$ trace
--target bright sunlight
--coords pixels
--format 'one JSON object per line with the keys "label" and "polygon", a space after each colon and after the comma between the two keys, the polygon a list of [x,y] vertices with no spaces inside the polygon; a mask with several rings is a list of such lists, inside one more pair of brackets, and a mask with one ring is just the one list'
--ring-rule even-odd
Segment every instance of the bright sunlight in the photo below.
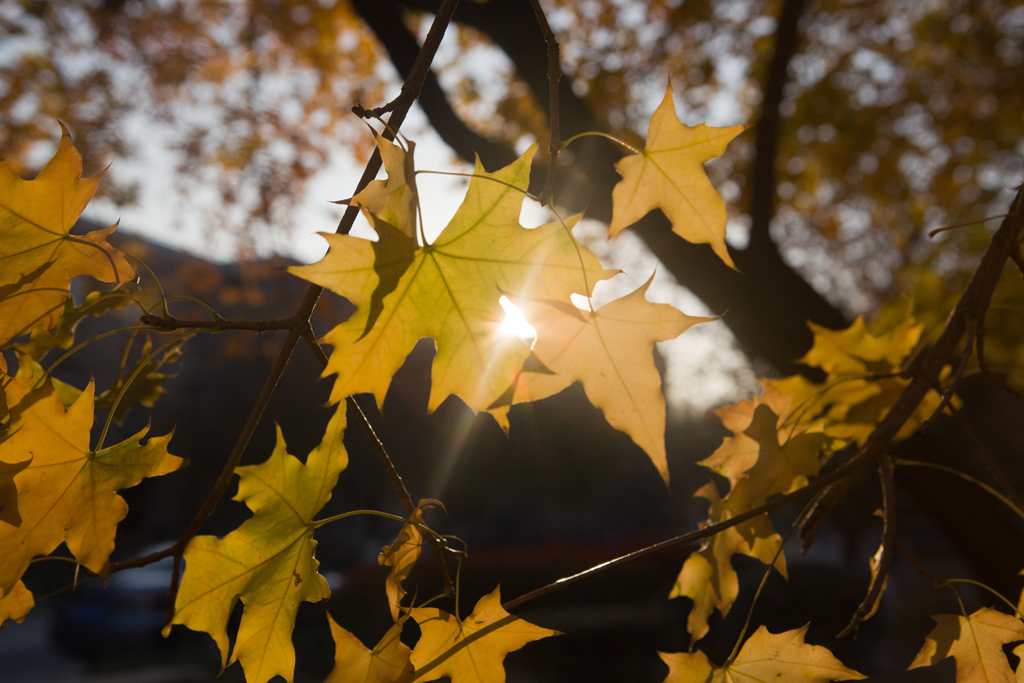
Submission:
{"label": "bright sunlight", "polygon": [[524,340],[527,344],[531,344],[535,340],[537,335],[535,328],[528,323],[520,311],[506,296],[502,295],[498,301],[504,309],[506,314],[506,318],[499,328],[500,334],[517,336]]}

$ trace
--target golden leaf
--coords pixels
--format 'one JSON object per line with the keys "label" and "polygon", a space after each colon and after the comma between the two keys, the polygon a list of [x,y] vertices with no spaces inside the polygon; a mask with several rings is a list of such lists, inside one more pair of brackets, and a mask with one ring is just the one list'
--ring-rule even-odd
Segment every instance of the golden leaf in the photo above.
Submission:
{"label": "golden leaf", "polygon": [[726,221],[726,206],[704,172],[704,163],[722,154],[729,142],[746,128],[741,125],[724,128],[715,128],[700,124],[694,127],[684,125],[677,118],[671,85],[651,118],[646,145],[642,152],[625,157],[615,165],[623,179],[613,189],[613,213],[608,235],[613,236],[642,218],[651,210],[660,208],[671,221],[673,232],[690,242],[711,245],[716,254],[730,267],[734,267],[725,243]]}
{"label": "golden leaf", "polygon": [[101,176],[82,178],[82,157],[72,144],[69,132],[62,124],[62,136],[55,155],[32,182],[23,180],[0,157],[0,346],[40,325],[53,332],[69,295],[71,279],[86,274],[105,282],[124,282],[135,278],[135,274],[123,255],[105,241],[117,226],[74,237],[69,231],[95,193]]}
{"label": "golden leaf", "polygon": [[415,666],[414,679],[417,683],[434,680],[443,676],[450,676],[452,683],[503,683],[505,679],[503,660],[506,655],[532,641],[560,634],[556,631],[536,626],[507,613],[501,606],[500,589],[496,588],[492,593],[480,599],[471,615],[461,621],[454,616],[436,608],[414,608],[409,611],[421,628],[421,636],[411,655],[411,662]]}
{"label": "golden leaf", "polygon": [[[342,443],[346,409],[343,403],[330,421],[323,441],[310,453],[305,464],[288,453],[279,427],[277,433],[277,444],[271,456],[262,464],[235,469],[240,478],[235,500],[244,501],[254,515],[222,539],[212,536],[198,536],[189,543],[184,554],[186,568],[177,598],[172,623],[209,633],[220,649],[223,666],[240,660],[248,683],[264,683],[278,674],[291,682],[294,673],[295,653],[291,638],[300,602],[315,602],[331,596],[326,580],[318,572],[319,562],[315,559],[314,516],[328,501],[339,474],[347,464],[347,454]],[[229,663],[227,622],[238,598],[245,606]]]}

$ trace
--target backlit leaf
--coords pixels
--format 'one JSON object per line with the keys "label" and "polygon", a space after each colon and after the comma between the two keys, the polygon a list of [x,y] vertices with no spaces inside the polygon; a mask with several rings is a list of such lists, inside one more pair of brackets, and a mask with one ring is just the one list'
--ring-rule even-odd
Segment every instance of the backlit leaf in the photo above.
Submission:
{"label": "backlit leaf", "polygon": [[[766,565],[772,564],[785,577],[787,573],[785,558],[779,551],[782,545],[782,537],[775,533],[768,515],[762,515],[727,529],[706,540],[685,562],[670,593],[669,598],[687,597],[694,601],[687,619],[687,628],[693,640],[698,640],[707,634],[709,616],[716,608],[724,616],[728,614],[739,593],[739,579],[731,561],[734,554],[742,554],[756,558]],[[728,520],[735,515],[720,498],[714,483],[708,483],[694,495],[709,500],[709,518],[701,527]]]}
{"label": "backlit leaf", "polygon": [[43,327],[35,327],[28,341],[11,345],[20,354],[27,355],[38,361],[50,350],[56,348],[67,350],[72,346],[76,329],[79,323],[88,316],[99,316],[112,310],[120,309],[132,302],[125,289],[136,285],[120,285],[116,290],[107,292],[95,291],[88,294],[81,305],[76,305],[70,296],[64,301],[64,309],[56,329],[52,332]]}
{"label": "backlit leaf", "polygon": [[825,647],[808,644],[803,640],[808,626],[773,635],[762,625],[743,645],[735,660],[722,668],[712,668],[703,652],[687,653],[658,653],[671,670],[663,683],[739,683],[743,682],[762,683],[769,681],[805,681],[809,683],[827,683],[831,681],[860,680],[865,676],[845,666]]}
{"label": "backlit leaf", "polygon": [[56,153],[34,180],[26,181],[19,177],[5,160],[0,157],[0,346],[40,325],[51,331],[55,329],[69,291],[71,279],[86,274],[105,282],[124,282],[134,279],[135,274],[123,255],[105,241],[117,226],[79,236],[68,235],[70,230],[96,191],[101,176],[82,178],[82,157],[72,144],[69,132],[62,126],[62,136]]}
{"label": "backlit leaf", "polygon": [[360,192],[349,201],[350,204],[364,209],[381,220],[395,227],[414,240],[416,236],[416,197],[415,172],[413,160],[414,144],[410,140],[408,153],[396,144],[380,136],[376,136],[376,142],[383,164],[388,176],[385,180],[373,180]]}
{"label": "backlit leaf", "polygon": [[0,597],[0,625],[2,625],[8,620],[12,620],[18,623],[22,622],[24,618],[35,605],[33,594],[25,587],[23,583],[19,580],[15,585],[13,589]]}
{"label": "backlit leaf", "polygon": [[592,312],[580,310],[567,303],[516,299],[527,320],[538,331],[533,354],[544,366],[555,374],[524,372],[517,383],[513,402],[537,399],[558,392],[574,381],[580,381],[591,403],[602,411],[611,426],[628,434],[648,455],[667,484],[669,479],[664,443],[665,405],[660,376],[654,363],[653,350],[655,342],[673,339],[694,325],[714,319],[688,316],[669,305],[648,303],[645,294],[654,277],[637,290]]}
{"label": "backlit leaf", "polygon": [[[530,351],[520,339],[498,333],[505,314],[499,302],[501,294],[568,301],[572,292],[589,296],[595,283],[616,273],[604,270],[594,256],[574,239],[565,225],[553,224],[527,231],[518,222],[535,147],[531,147],[517,162],[494,173],[486,173],[479,162],[462,205],[434,243],[418,248],[400,230],[368,215],[381,238],[380,244],[347,235],[325,235],[331,249],[321,262],[288,270],[352,300],[360,309],[323,339],[335,347],[324,375],[337,374],[331,401],[364,392],[372,393],[381,406],[392,377],[420,338],[435,338],[438,352],[433,365],[429,410],[433,410],[450,394],[458,394],[473,411],[486,410],[512,383]],[[381,301],[380,311],[371,304],[375,297]],[[385,296],[377,295],[383,285]]]}
{"label": "backlit leaf", "polygon": [[480,599],[471,615],[460,621],[454,616],[436,608],[415,608],[409,611],[421,629],[421,636],[411,656],[411,661],[415,668],[414,680],[418,683],[449,676],[453,683],[503,683],[505,679],[503,661],[506,655],[532,641],[560,634],[556,631],[536,626],[507,613],[501,606],[499,588]]}
{"label": "backlit leaf", "polygon": [[1002,646],[1007,643],[1024,639],[1024,623],[1019,619],[989,608],[981,608],[968,617],[944,614],[931,617],[937,624],[925,639],[924,645],[907,670],[933,665],[950,656],[956,658],[956,683],[1013,683],[1015,677]]}
{"label": "backlit leaf", "polygon": [[[715,484],[708,484],[695,494],[710,501],[708,524],[722,522],[762,505],[772,496],[787,493],[805,486],[809,477],[817,474],[820,467],[820,453],[830,444],[831,438],[820,432],[779,431],[780,419],[765,400],[745,401],[723,412],[726,421],[733,427],[741,427],[745,430],[725,439],[721,447],[701,464],[729,479],[732,486],[728,494],[720,500]],[[787,565],[781,551],[782,539],[774,530],[766,514],[725,530],[708,540],[686,560],[669,597],[690,597],[693,602],[687,625],[693,639],[699,639],[708,632],[708,617],[716,608],[725,616],[738,596],[739,586],[737,574],[730,563],[734,554],[745,554],[770,565],[778,552],[774,565],[785,578]],[[778,407],[787,408],[789,403],[781,395],[767,389],[764,396]]]}
{"label": "backlit leaf", "polygon": [[410,655],[411,649],[399,640],[404,622],[393,625],[373,650],[366,648],[359,639],[336,623],[329,613],[328,619],[335,645],[335,664],[333,670],[324,683],[391,683],[404,674],[411,675]]}
{"label": "backlit leaf", "polygon": [[7,380],[5,391],[10,409],[11,425],[7,438],[0,443],[0,464],[19,467],[31,456],[31,462],[12,477],[17,493],[16,505],[5,505],[0,517],[0,591],[3,595],[12,590],[34,556],[48,554],[64,542],[78,561],[96,574],[105,574],[109,555],[113,549],[117,523],[127,514],[127,504],[115,491],[136,485],[145,477],[158,476],[179,469],[183,460],[168,453],[167,448],[171,435],[150,438],[144,446],[139,443],[148,433],[148,427],[126,441],[95,452],[91,451],[89,441],[93,418],[94,386],[92,381],[71,406],[64,408],[49,382],[35,389],[23,380]]}
{"label": "backlit leaf", "polygon": [[672,90],[669,86],[662,102],[651,118],[644,151],[623,158],[615,166],[622,178],[613,190],[613,213],[608,235],[613,236],[642,218],[651,210],[660,208],[671,221],[673,232],[690,242],[711,245],[716,254],[729,266],[734,267],[725,243],[726,217],[725,204],[709,180],[704,170],[704,163],[722,154],[729,142],[745,129],[742,125],[723,128],[715,128],[700,124],[694,127],[684,125],[677,118]]}
{"label": "backlit leaf", "polygon": [[[423,534],[420,528],[413,524],[406,523],[402,528],[395,541],[382,549],[379,555],[378,560],[381,565],[391,567],[391,571],[386,582],[386,592],[393,620],[398,621],[400,616],[400,604],[406,593],[401,583],[408,577],[421,552]],[[418,508],[412,517],[412,521],[422,523],[422,510]]]}
{"label": "backlit leaf", "polygon": [[[279,427],[276,446],[270,457],[260,465],[238,467],[239,483],[235,500],[244,501],[254,515],[222,539],[212,536],[198,536],[189,543],[184,554],[186,568],[175,605],[174,623],[211,634],[220,649],[223,666],[240,660],[248,683],[264,683],[278,674],[291,682],[294,673],[295,653],[291,638],[299,605],[303,601],[315,602],[331,596],[326,580],[317,571],[320,563],[314,558],[313,518],[330,498],[338,476],[347,464],[347,454],[342,443],[346,411],[343,403],[330,422],[323,440],[309,455],[305,464],[288,453]],[[229,663],[228,620],[238,598],[245,606]]]}

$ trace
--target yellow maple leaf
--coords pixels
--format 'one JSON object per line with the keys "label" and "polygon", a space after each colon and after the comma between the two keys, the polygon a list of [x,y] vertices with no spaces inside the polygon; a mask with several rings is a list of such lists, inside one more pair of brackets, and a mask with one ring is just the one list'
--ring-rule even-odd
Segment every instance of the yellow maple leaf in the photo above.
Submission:
{"label": "yellow maple leaf", "polygon": [[[732,486],[730,492],[720,501],[715,484],[706,485],[695,494],[710,501],[708,524],[722,522],[764,504],[771,496],[787,493],[806,486],[808,477],[818,474],[821,454],[832,439],[821,432],[797,432],[792,429],[779,431],[780,418],[764,400],[756,399],[723,412],[725,418],[732,427],[742,427],[744,431],[725,439],[721,447],[701,464],[727,478]],[[780,551],[783,539],[775,533],[767,514],[726,530],[709,539],[686,560],[669,597],[690,597],[694,603],[688,618],[688,630],[696,641],[708,632],[707,619],[715,608],[726,616],[738,595],[738,578],[731,564],[732,555],[745,554],[770,565],[778,552],[775,567],[786,577],[785,557]],[[766,389],[765,398],[778,406],[788,409],[788,403],[782,395]],[[781,444],[779,437],[783,434],[789,435]]]}
{"label": "yellow maple leaf", "polygon": [[62,136],[56,153],[34,180],[26,181],[15,174],[8,163],[0,157],[0,346],[40,325],[54,331],[68,295],[71,280],[85,274],[106,282],[124,282],[134,279],[135,274],[123,255],[105,241],[117,226],[73,237],[69,231],[95,193],[101,176],[82,178],[82,157],[72,144],[69,132],[62,124]]}
{"label": "yellow maple leaf", "polygon": [[647,142],[644,151],[625,157],[616,163],[616,169],[623,178],[613,189],[613,213],[608,235],[613,236],[642,218],[651,210],[660,208],[671,221],[673,232],[690,242],[710,245],[718,256],[730,267],[734,267],[725,243],[726,221],[726,206],[704,172],[704,163],[722,154],[729,142],[746,128],[740,125],[718,129],[701,124],[691,128],[677,119],[672,89],[670,85],[663,100],[650,119]]}
{"label": "yellow maple leaf", "polygon": [[741,682],[762,683],[766,681],[805,681],[809,683],[826,683],[830,681],[859,680],[865,676],[845,666],[825,647],[808,644],[803,640],[808,626],[773,635],[762,625],[745,643],[733,662],[720,668],[713,667],[703,652],[685,653],[658,653],[671,670],[663,683],[684,683]]}
{"label": "yellow maple leaf", "polygon": [[434,680],[443,676],[450,676],[452,683],[503,683],[505,679],[503,660],[506,655],[532,641],[560,634],[556,631],[536,626],[507,613],[501,606],[500,588],[479,600],[472,614],[461,621],[454,616],[436,608],[413,608],[410,613],[420,627],[421,636],[410,657],[415,670],[413,678],[416,683]]}
{"label": "yellow maple leaf", "polygon": [[80,322],[88,316],[99,316],[113,310],[122,308],[133,301],[126,293],[123,285],[112,291],[95,291],[88,294],[80,305],[76,305],[70,296],[64,302],[64,307],[56,329],[52,332],[43,327],[35,327],[28,341],[11,345],[18,355],[26,355],[39,362],[49,350],[56,348],[67,350],[72,346],[76,329]]}
{"label": "yellow maple leaf", "polygon": [[[706,540],[685,562],[668,598],[689,597],[693,602],[687,621],[687,628],[694,642],[705,636],[709,629],[708,618],[715,609],[727,616],[739,593],[739,578],[731,563],[734,554],[744,554],[755,558],[767,565],[773,564],[783,577],[787,576],[785,557],[779,551],[782,545],[782,537],[775,532],[768,515],[763,515],[727,529]],[[709,500],[709,519],[701,527],[728,520],[737,514],[728,508],[728,501],[722,501],[714,484],[709,483],[696,492],[695,496]]]}
{"label": "yellow maple leaf", "polygon": [[117,523],[127,514],[127,504],[115,491],[136,485],[145,477],[159,476],[178,469],[184,460],[168,453],[167,448],[171,435],[150,438],[144,446],[139,442],[147,435],[148,427],[121,443],[95,452],[91,451],[89,442],[94,412],[94,385],[91,381],[77,400],[67,408],[62,405],[49,381],[34,389],[27,381],[6,378],[4,389],[10,412],[10,426],[7,436],[0,444],[0,464],[20,469],[12,478],[17,492],[16,505],[1,500],[0,524],[0,596],[12,590],[34,556],[48,554],[64,542],[78,561],[96,574],[105,575],[109,556],[113,549]]}
{"label": "yellow maple leaf", "polygon": [[24,618],[35,605],[33,594],[25,587],[23,583],[19,580],[15,585],[13,589],[5,594],[0,599],[0,626],[9,619],[18,623],[22,622]]}
{"label": "yellow maple leaf", "polygon": [[410,656],[411,650],[399,640],[404,622],[397,623],[390,628],[373,650],[368,649],[351,633],[337,624],[329,613],[328,619],[335,645],[335,666],[324,683],[390,683],[411,674]]}
{"label": "yellow maple leaf", "polygon": [[1015,678],[1002,647],[1006,643],[1024,639],[1024,621],[989,608],[981,608],[967,617],[956,615],[936,615],[932,618],[937,624],[925,639],[924,645],[907,670],[933,665],[950,656],[956,658],[956,683],[1013,683]]}
{"label": "yellow maple leaf", "polygon": [[655,342],[673,339],[694,325],[715,319],[686,315],[670,305],[649,303],[645,294],[654,276],[635,291],[592,312],[583,311],[568,303],[519,299],[517,303],[527,320],[538,332],[532,355],[553,373],[524,372],[518,380],[512,402],[535,400],[556,393],[575,381],[581,381],[589,401],[602,412],[611,426],[629,435],[648,455],[667,484],[669,480],[664,441],[665,405],[660,376],[654,363],[653,350]]}
{"label": "yellow maple leaf", "polygon": [[510,386],[530,351],[520,339],[498,332],[505,315],[499,301],[502,294],[569,301],[572,292],[589,296],[595,283],[616,273],[602,268],[594,255],[576,241],[566,227],[558,223],[527,230],[518,224],[534,146],[514,163],[494,173],[486,173],[478,162],[463,204],[433,244],[419,247],[403,231],[367,214],[380,239],[378,243],[346,235],[325,235],[331,249],[316,265],[289,268],[291,272],[350,299],[360,308],[350,319],[333,329],[323,340],[335,346],[324,376],[337,373],[331,402],[362,392],[372,393],[381,406],[392,377],[417,342],[424,337],[436,339],[437,355],[433,364],[429,410],[434,410],[449,394],[458,394],[473,411],[487,410]]}
{"label": "yellow maple leaf", "polygon": [[410,238],[416,239],[416,228],[417,189],[415,184],[414,153],[414,143],[409,141],[409,152],[405,151],[395,143],[387,140],[381,136],[377,136],[376,142],[383,164],[388,176],[385,180],[373,180],[348,202],[353,206],[360,207],[387,223],[397,228]]}
{"label": "yellow maple leaf", "polygon": [[[903,369],[902,364],[918,345],[924,328],[912,316],[901,320],[895,327],[876,335],[869,330],[860,316],[850,327],[843,330],[833,330],[810,324],[814,337],[814,345],[801,362],[824,369],[828,374],[821,386],[793,378],[775,383],[779,388],[792,391],[801,404],[809,406],[807,412],[813,415],[821,413],[821,428],[832,436],[862,445],[911,381],[895,375]],[[897,434],[896,439],[906,439],[935,411],[941,400],[939,393],[931,389]],[[959,407],[959,399],[954,396],[953,405]]]}
{"label": "yellow maple leaf", "polygon": [[[415,563],[420,556],[423,536],[421,529],[414,524],[404,524],[395,541],[382,549],[378,558],[379,564],[392,567],[386,583],[386,592],[393,619],[398,622],[401,610],[400,605],[406,593],[401,583],[409,576]],[[422,523],[422,508],[417,508],[412,518],[413,522]]]}
{"label": "yellow maple leaf", "polygon": [[[271,456],[262,464],[235,468],[240,478],[235,500],[244,501],[254,515],[222,539],[212,536],[196,536],[185,549],[186,568],[175,604],[173,623],[209,633],[220,649],[223,667],[240,660],[248,683],[264,683],[278,674],[291,682],[296,658],[291,638],[299,605],[303,601],[315,602],[331,596],[326,580],[318,573],[313,518],[328,501],[339,474],[347,464],[347,454],[342,444],[347,409],[343,403],[329,422],[323,441],[310,453],[305,464],[287,452],[281,429],[277,429],[277,444]],[[229,663],[226,627],[237,599],[245,605]]]}

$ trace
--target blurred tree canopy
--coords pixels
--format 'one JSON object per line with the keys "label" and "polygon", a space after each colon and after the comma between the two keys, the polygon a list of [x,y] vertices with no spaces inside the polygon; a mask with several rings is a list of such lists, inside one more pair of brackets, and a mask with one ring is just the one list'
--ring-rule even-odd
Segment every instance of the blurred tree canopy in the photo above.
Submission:
{"label": "blurred tree canopy", "polygon": [[[676,88],[684,122],[755,123],[711,170],[729,205],[738,274],[728,270],[697,247],[668,238],[660,216],[650,216],[635,228],[679,281],[717,310],[730,310],[726,320],[749,355],[785,372],[810,344],[805,320],[834,327],[907,289],[927,271],[933,300],[954,289],[988,235],[981,223],[930,240],[928,230],[1002,213],[1024,166],[1024,82],[1024,2],[992,0],[819,0],[697,0],[554,0],[544,3],[561,45],[563,76],[560,100],[563,139],[585,130],[601,130],[640,143],[644,124],[668,78]],[[247,234],[257,227],[286,226],[309,178],[343,145],[364,158],[373,148],[351,105],[377,106],[395,95],[396,76],[408,73],[435,0],[93,0],[89,2],[6,0],[0,4],[0,32],[6,35],[0,65],[0,150],[27,171],[35,144],[51,141],[54,118],[69,124],[88,160],[133,156],[129,122],[169,131],[179,188],[216,187],[222,201],[209,223]],[[458,48],[428,81],[420,104],[442,138],[465,160],[478,153],[488,168],[509,162],[524,137],[548,138],[546,55],[540,30],[526,0],[465,1],[456,13]],[[607,220],[617,147],[592,137],[573,144],[558,177],[559,196],[570,207]],[[132,202],[138,187],[126,181],[107,190],[116,203]]]}

